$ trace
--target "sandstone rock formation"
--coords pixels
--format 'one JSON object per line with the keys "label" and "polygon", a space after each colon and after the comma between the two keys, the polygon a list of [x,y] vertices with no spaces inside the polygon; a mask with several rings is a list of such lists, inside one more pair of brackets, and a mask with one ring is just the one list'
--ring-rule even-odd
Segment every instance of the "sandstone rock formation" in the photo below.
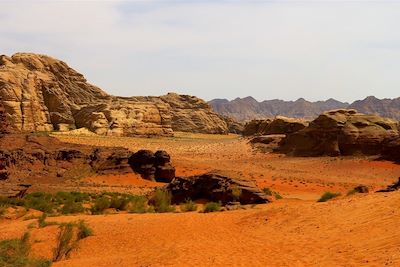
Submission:
{"label": "sandstone rock formation", "polygon": [[219,134],[227,134],[229,131],[228,126],[224,119],[220,115],[216,114],[206,102],[196,97],[187,95],[180,95],[173,93],[168,93],[168,94],[160,97],[161,100],[169,104],[171,108],[172,118],[172,129],[176,131]]}
{"label": "sandstone rock formation", "polygon": [[288,134],[296,132],[303,129],[308,126],[308,122],[300,119],[290,118],[282,116],[278,116],[271,120],[267,119],[263,120],[253,120],[246,124],[242,133],[246,136],[255,135],[269,135],[284,134]]}
{"label": "sandstone rock formation", "polygon": [[128,162],[135,172],[141,174],[144,179],[161,182],[171,182],[175,177],[175,169],[172,165],[170,161],[170,157],[168,153],[160,150],[155,153],[151,151],[147,150],[139,150],[139,151],[130,156]]}
{"label": "sandstone rock formation", "polygon": [[1,101],[6,111],[8,121],[14,129],[24,131],[40,131],[65,130],[85,127],[99,134],[116,135],[172,135],[169,106],[157,98],[143,97],[126,98],[110,96],[97,87],[89,84],[83,76],[61,61],[42,55],[23,53],[18,53],[10,57],[0,55],[0,93]]}
{"label": "sandstone rock formation", "polygon": [[238,134],[242,134],[244,129],[244,123],[238,122],[231,118],[226,116],[222,116],[222,117],[225,121],[227,123],[228,131],[229,133]]}
{"label": "sandstone rock formation", "polygon": [[194,200],[201,199],[206,199],[209,201],[219,202],[226,204],[230,202],[237,201],[242,204],[265,203],[269,202],[269,201],[266,195],[258,189],[254,183],[248,180],[228,177],[215,173],[208,173],[203,175],[188,177],[176,177],[166,188],[171,192],[172,198],[172,202],[177,204],[185,201],[188,199]]}
{"label": "sandstone rock formation", "polygon": [[309,126],[297,132],[290,134],[281,142],[279,150],[288,154],[300,156],[313,156],[328,155],[332,156],[361,154],[370,155],[377,155],[382,152],[383,144],[389,140],[396,138],[399,134],[396,121],[378,116],[361,114],[354,110],[333,110],[322,114],[318,118],[311,122]]}

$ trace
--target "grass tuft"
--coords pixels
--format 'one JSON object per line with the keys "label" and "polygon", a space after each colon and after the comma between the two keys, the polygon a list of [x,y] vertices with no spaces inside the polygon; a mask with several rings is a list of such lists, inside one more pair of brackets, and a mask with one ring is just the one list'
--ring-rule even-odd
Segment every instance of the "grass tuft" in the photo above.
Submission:
{"label": "grass tuft", "polygon": [[204,213],[220,211],[221,209],[221,203],[213,202],[209,202],[207,203],[206,203],[203,209],[203,211]]}
{"label": "grass tuft", "polygon": [[183,212],[186,212],[197,211],[197,205],[196,203],[189,199],[184,203],[183,202],[180,206],[180,210]]}
{"label": "grass tuft", "polygon": [[341,195],[340,193],[326,192],[320,197],[320,199],[316,202],[325,202],[329,200],[337,197]]}

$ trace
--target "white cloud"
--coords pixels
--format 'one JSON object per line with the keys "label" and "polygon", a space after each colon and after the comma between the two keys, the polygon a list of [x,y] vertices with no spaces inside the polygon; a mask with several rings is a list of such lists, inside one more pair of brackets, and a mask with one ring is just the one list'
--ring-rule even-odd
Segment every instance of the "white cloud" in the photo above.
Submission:
{"label": "white cloud", "polygon": [[281,98],[292,99],[303,97],[310,99],[325,99],[331,97],[349,101],[372,94],[382,97],[396,97],[400,83],[397,72],[400,55],[400,34],[397,29],[400,22],[400,4],[387,2],[283,1],[268,2],[256,1],[90,1],[83,2],[73,1],[28,1],[24,2],[0,2],[0,49],[9,55],[17,51],[30,51],[48,54],[62,59],[86,75],[89,81],[114,94],[125,95],[157,95],[174,90],[207,98],[222,97],[232,98],[239,96],[252,95],[259,99]]}

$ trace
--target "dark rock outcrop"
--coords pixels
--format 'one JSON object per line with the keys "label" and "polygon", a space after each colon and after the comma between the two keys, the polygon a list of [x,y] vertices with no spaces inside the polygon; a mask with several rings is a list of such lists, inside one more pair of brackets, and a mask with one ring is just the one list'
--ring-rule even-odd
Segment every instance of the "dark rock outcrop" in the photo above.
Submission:
{"label": "dark rock outcrop", "polygon": [[395,162],[400,163],[400,137],[398,137],[383,144],[383,147],[381,155],[383,159],[390,160]]}
{"label": "dark rock outcrop", "polygon": [[318,156],[327,155],[331,156],[363,154],[366,155],[379,155],[382,151],[383,145],[389,140],[396,138],[399,134],[396,121],[378,116],[361,114],[354,110],[332,110],[324,113],[310,123],[310,125],[302,130],[288,135],[281,143],[278,151],[288,154],[298,156]]}
{"label": "dark rock outcrop", "polygon": [[128,162],[132,168],[135,172],[141,174],[144,179],[155,181],[164,182],[168,182],[172,181],[175,177],[175,169],[172,165],[170,161],[170,157],[168,153],[164,151],[158,151],[155,153],[149,150],[140,150],[129,157]]}
{"label": "dark rock outcrop", "polygon": [[9,128],[6,116],[5,110],[3,104],[2,106],[1,97],[0,100],[0,138],[5,134],[7,134],[9,130]]}
{"label": "dark rock outcrop", "polygon": [[171,193],[173,203],[181,203],[189,199],[193,200],[204,199],[210,201],[219,202],[226,204],[230,202],[237,201],[242,204],[265,203],[269,202],[268,198],[263,192],[259,190],[253,182],[237,178],[233,178],[214,173],[209,173],[198,176],[184,177],[177,177],[166,187]]}
{"label": "dark rock outcrop", "polygon": [[165,151],[160,151],[155,153],[149,152],[149,156],[144,152],[133,153],[127,149],[123,148],[94,147],[90,146],[64,143],[55,138],[44,135],[28,134],[8,134],[3,137],[1,141],[0,154],[0,180],[4,180],[14,183],[20,182],[32,184],[43,179],[49,180],[57,183],[62,182],[62,178],[69,179],[71,175],[116,174],[122,174],[136,172],[143,174],[143,171],[133,168],[138,165],[141,166],[146,165],[150,157],[152,173],[151,171],[152,178],[161,181],[168,182],[174,178],[175,174],[175,170],[170,161],[169,155]]}
{"label": "dark rock outcrop", "polygon": [[386,189],[379,190],[376,192],[391,192],[395,191],[400,190],[400,177],[399,177],[397,182],[395,182],[387,187]]}

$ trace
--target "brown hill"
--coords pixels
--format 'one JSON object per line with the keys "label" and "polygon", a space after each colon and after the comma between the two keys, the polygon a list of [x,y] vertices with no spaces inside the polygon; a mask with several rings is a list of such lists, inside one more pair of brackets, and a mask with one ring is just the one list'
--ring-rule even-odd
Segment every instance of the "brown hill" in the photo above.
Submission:
{"label": "brown hill", "polygon": [[237,98],[231,101],[224,99],[215,99],[208,102],[216,112],[222,115],[229,116],[241,121],[254,119],[271,118],[280,115],[290,117],[310,119],[317,117],[323,111],[347,107],[349,103],[343,103],[333,99],[331,99],[324,101],[311,102],[301,98],[295,101],[272,100],[268,100],[260,102],[251,97],[244,98]]}
{"label": "brown hill", "polygon": [[373,114],[395,119],[400,120],[400,98],[390,99],[379,99],[373,96],[369,96],[363,100],[356,101],[349,106],[349,108],[352,108],[364,113],[369,114]]}
{"label": "brown hill", "polygon": [[109,95],[99,88],[88,83],[83,75],[70,68],[66,63],[48,56],[29,53],[17,53],[10,57],[4,55],[0,56],[0,102],[4,107],[7,120],[11,128],[21,131],[47,131],[58,130],[62,131],[85,127],[98,134],[119,136],[150,135],[169,136],[173,134],[173,130],[204,133],[228,133],[228,126],[224,118],[212,111],[208,104],[199,98],[184,95],[170,94],[160,97],[118,97]]}

